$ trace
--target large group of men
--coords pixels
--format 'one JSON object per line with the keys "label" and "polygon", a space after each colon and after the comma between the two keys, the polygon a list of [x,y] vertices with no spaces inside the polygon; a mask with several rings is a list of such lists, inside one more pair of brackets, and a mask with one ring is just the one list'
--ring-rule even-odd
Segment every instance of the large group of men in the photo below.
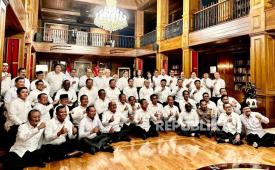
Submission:
{"label": "large group of men", "polygon": [[218,143],[231,143],[235,145],[240,145],[246,136],[247,143],[255,147],[264,146],[275,146],[275,135],[266,132],[262,127],[262,123],[268,124],[270,119],[257,112],[253,112],[245,103],[241,104],[232,97],[228,96],[226,89],[226,84],[217,71],[214,75],[214,79],[210,79],[208,72],[200,80],[193,71],[190,78],[186,78],[182,72],[178,78],[171,69],[168,76],[164,70],[155,70],[153,77],[149,71],[144,78],[140,69],[134,78],[129,78],[129,74],[126,70],[121,78],[116,75],[111,76],[110,69],[101,69],[95,77],[91,69],[86,69],[86,75],[78,77],[77,70],[73,69],[69,75],[64,74],[59,64],[55,65],[54,70],[45,75],[42,71],[35,72],[37,79],[31,82],[26,77],[26,71],[23,67],[18,70],[18,76],[13,78],[8,71],[8,64],[4,63],[2,72],[1,91],[5,110],[4,115],[6,119],[4,126],[6,133],[6,146],[10,148],[9,153],[3,158],[5,165],[12,169],[20,169],[30,166],[45,166],[45,162],[54,161],[81,155],[84,151],[93,154],[99,151],[111,152],[115,151],[111,143],[122,141],[130,141],[132,136],[139,137],[145,139],[158,136],[159,131],[175,131],[178,135],[194,137],[199,137],[203,134],[209,137],[215,137]]}

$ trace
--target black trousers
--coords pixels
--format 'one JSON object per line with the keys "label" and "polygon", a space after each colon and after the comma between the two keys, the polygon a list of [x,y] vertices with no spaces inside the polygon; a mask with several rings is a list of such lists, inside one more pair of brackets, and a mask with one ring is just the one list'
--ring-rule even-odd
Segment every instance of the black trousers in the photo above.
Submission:
{"label": "black trousers", "polygon": [[[223,131],[217,131],[216,133],[217,139],[223,139],[221,140],[229,139],[229,142],[233,144],[235,144],[233,142],[236,136],[237,136],[237,132],[236,134],[227,133]],[[243,134],[242,132],[240,135],[240,140],[244,140],[243,139],[245,136],[244,132]]]}
{"label": "black trousers", "polygon": [[200,128],[201,127],[204,129],[200,129],[200,133],[206,135],[208,137],[215,136],[216,132],[217,131],[213,131],[210,126],[209,128],[208,126],[204,124],[200,124]]}
{"label": "black trousers", "polygon": [[103,149],[103,146],[105,146],[112,140],[107,136],[109,135],[103,134],[99,134],[101,135],[97,135],[95,138],[91,139],[87,138],[83,138],[81,141],[81,147],[84,152],[89,152],[92,147],[95,151],[99,151]]}
{"label": "black trousers", "polygon": [[177,134],[183,136],[192,136],[190,135],[194,133],[196,136],[200,134],[199,126],[195,126],[193,127],[187,127],[185,128],[179,127],[177,131]]}
{"label": "black trousers", "polygon": [[78,150],[80,150],[80,142],[77,140],[76,139],[70,140],[67,139],[66,142],[63,143],[59,145],[54,145],[50,144],[41,146],[44,153],[44,157],[43,155],[44,160],[49,161],[53,161],[65,159],[67,154],[69,154],[71,152]]}
{"label": "black trousers", "polygon": [[122,128],[122,132],[123,130],[128,136],[133,134],[133,133],[135,126],[134,124],[126,125],[125,123]]}
{"label": "black trousers", "polygon": [[33,167],[38,166],[38,167],[42,165],[43,163],[43,154],[42,150],[38,150],[31,152],[27,151],[22,158],[17,155],[17,154],[13,152],[9,152],[6,156],[3,157],[3,160],[4,168],[10,170],[19,170],[23,169],[27,167]]}
{"label": "black trousers", "polygon": [[20,126],[17,125],[13,125],[13,127],[12,125],[7,133],[7,147],[9,148],[15,143],[16,137],[18,131],[18,127]]}
{"label": "black trousers", "polygon": [[248,134],[247,137],[247,142],[250,146],[251,145],[255,142],[259,143],[258,144],[258,146],[271,147],[275,146],[275,134],[266,133],[261,139],[257,134]]}
{"label": "black trousers", "polygon": [[146,132],[145,130],[138,126],[135,126],[134,131],[134,135],[143,139],[145,139],[151,137],[155,137],[159,135],[157,131],[156,130],[156,125],[151,125],[149,130]]}
{"label": "black trousers", "polygon": [[127,132],[123,130],[120,130],[122,131],[112,133],[104,134],[106,135],[111,139],[111,143],[115,143],[121,141],[128,141],[129,139]]}

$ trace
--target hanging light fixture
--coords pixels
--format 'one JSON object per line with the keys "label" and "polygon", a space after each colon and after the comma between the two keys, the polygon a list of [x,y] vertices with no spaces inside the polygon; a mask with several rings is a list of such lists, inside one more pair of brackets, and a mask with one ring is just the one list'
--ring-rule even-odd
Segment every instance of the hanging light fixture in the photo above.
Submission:
{"label": "hanging light fixture", "polygon": [[98,12],[97,12],[94,20],[94,24],[99,27],[110,32],[111,33],[115,31],[120,30],[128,26],[127,19],[126,15],[116,7],[117,5],[117,0],[106,0],[106,6]]}

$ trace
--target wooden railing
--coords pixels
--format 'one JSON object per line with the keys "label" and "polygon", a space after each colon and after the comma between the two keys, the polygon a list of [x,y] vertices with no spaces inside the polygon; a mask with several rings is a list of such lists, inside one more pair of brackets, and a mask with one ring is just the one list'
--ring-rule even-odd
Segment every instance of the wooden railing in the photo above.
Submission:
{"label": "wooden railing", "polygon": [[141,38],[141,46],[145,46],[149,44],[152,44],[156,42],[156,30],[150,32],[146,34],[144,34]]}
{"label": "wooden railing", "polygon": [[175,21],[169,24],[165,27],[165,34],[164,38],[167,39],[172,38],[178,36],[182,34],[183,22],[183,20],[181,19],[176,21]]}
{"label": "wooden railing", "polygon": [[35,37],[34,36],[34,41],[39,42],[49,42],[63,44],[71,44],[83,46],[97,46],[125,48],[134,48],[135,44],[135,37],[133,36],[129,36],[117,35],[109,34],[93,33],[80,31],[72,30],[57,29],[47,28],[46,29],[42,28],[38,28],[38,30]]}
{"label": "wooden railing", "polygon": [[198,12],[194,13],[194,31],[199,30],[212,26],[228,21],[236,19],[248,15],[250,10],[250,0],[225,0],[223,1],[222,1],[204,8]]}

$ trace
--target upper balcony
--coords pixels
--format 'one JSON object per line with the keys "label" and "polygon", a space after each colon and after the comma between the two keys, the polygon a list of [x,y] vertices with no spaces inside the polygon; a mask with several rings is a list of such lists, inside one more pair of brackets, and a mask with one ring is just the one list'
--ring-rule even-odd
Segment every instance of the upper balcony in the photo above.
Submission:
{"label": "upper balcony", "polygon": [[155,43],[156,41],[156,30],[155,30],[153,31],[152,31],[143,35],[141,38],[141,47],[144,47]]}
{"label": "upper balcony", "polygon": [[164,38],[165,40],[168,39],[176,37],[182,35],[183,27],[183,20],[181,19],[176,21],[175,21],[171,23],[166,26],[165,26],[164,30],[165,28],[164,35],[165,33]]}
{"label": "upper balcony", "polygon": [[231,38],[235,37],[249,34],[249,29],[250,23],[249,19],[250,5],[250,0],[223,0],[223,1],[213,4],[198,11],[194,13],[193,28],[194,32],[190,32],[189,41],[190,46],[204,43],[216,41],[227,38]]}

